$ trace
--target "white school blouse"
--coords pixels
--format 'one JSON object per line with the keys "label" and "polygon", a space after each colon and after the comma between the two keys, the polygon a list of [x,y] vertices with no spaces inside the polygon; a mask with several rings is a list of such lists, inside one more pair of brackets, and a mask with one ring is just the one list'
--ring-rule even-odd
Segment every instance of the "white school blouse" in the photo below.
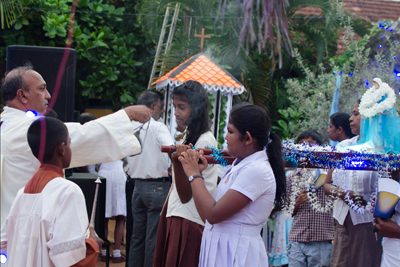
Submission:
{"label": "white school blouse", "polygon": [[[169,196],[167,213],[166,217],[177,216],[186,219],[204,226],[204,222],[202,221],[200,216],[197,211],[193,198],[188,202],[184,204],[181,202],[178,193],[176,189],[174,173],[173,174],[173,180]],[[218,169],[217,165],[210,165],[202,172],[207,190],[209,191],[211,195],[214,195],[217,185],[218,173]],[[209,131],[200,136],[195,145],[196,148],[217,147],[217,142],[214,137],[212,133]]]}
{"label": "white school blouse", "polygon": [[199,267],[217,267],[221,266],[228,267],[251,267],[255,266],[260,267],[268,266],[268,259],[263,241],[260,232],[267,220],[273,207],[276,191],[276,181],[265,151],[259,151],[247,157],[240,162],[237,158],[233,165],[227,169],[222,178],[213,199],[217,201],[230,189],[240,192],[251,200],[249,204],[239,212],[230,218],[220,223],[212,225],[207,221],[205,229],[203,233],[200,256]]}

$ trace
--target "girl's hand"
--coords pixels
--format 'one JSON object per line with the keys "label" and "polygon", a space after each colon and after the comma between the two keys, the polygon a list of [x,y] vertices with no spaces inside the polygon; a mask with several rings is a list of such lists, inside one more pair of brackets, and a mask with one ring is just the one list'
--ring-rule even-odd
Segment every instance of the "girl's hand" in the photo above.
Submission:
{"label": "girl's hand", "polygon": [[181,154],[181,153],[186,151],[191,148],[190,146],[186,145],[176,145],[176,150],[175,152],[171,154],[171,159],[173,160],[178,159],[178,158]]}
{"label": "girl's hand", "polygon": [[178,159],[181,163],[185,173],[187,177],[189,177],[201,173],[200,168],[198,162],[200,157],[200,153],[197,150],[189,149],[184,152],[182,152]]}
{"label": "girl's hand", "polygon": [[199,151],[199,156],[200,162],[198,164],[200,169],[200,173],[201,173],[208,167],[208,163],[206,158],[204,156],[204,151],[200,150],[202,151]]}

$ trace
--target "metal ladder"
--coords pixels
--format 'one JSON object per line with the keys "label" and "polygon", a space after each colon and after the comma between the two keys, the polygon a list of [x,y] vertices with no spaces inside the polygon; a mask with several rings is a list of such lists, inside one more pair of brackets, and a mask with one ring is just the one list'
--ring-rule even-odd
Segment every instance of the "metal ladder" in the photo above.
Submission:
{"label": "metal ladder", "polygon": [[[168,5],[165,15],[160,35],[158,43],[154,61],[150,77],[148,85],[148,89],[151,89],[151,84],[153,83],[156,76],[160,77],[163,75],[164,63],[163,58],[167,53],[172,41],[179,13],[180,5],[181,4],[177,3],[174,8],[174,12],[171,23],[169,25],[169,15],[173,8],[171,5]],[[167,38],[166,42],[164,41],[166,33],[168,28],[169,28],[168,38]],[[163,55],[160,57],[161,53]]]}

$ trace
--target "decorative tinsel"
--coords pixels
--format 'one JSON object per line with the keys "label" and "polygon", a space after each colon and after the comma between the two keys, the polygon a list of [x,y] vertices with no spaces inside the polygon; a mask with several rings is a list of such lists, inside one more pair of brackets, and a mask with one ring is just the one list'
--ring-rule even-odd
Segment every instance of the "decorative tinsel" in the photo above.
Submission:
{"label": "decorative tinsel", "polygon": [[337,148],[326,145],[321,146],[314,144],[309,145],[304,143],[302,144],[296,144],[291,140],[282,142],[282,153],[284,159],[290,159],[292,163],[295,162],[302,164],[308,163],[321,168],[330,169],[356,169],[371,168],[377,170],[389,168],[393,171],[400,169],[400,155],[390,154],[375,154],[368,151],[361,151],[363,152],[353,151],[345,147]]}

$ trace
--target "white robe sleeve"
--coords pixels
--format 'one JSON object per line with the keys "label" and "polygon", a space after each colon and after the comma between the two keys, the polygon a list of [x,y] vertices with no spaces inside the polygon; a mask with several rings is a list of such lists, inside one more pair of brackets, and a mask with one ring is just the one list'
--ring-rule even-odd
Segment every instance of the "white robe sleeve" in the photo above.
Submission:
{"label": "white robe sleeve", "polygon": [[56,218],[51,233],[51,238],[46,244],[49,249],[49,257],[55,266],[70,266],[80,261],[86,257],[86,250],[85,235],[88,225],[88,220],[84,195],[79,187],[71,182],[61,198],[54,200],[59,202],[59,207],[56,214]]}
{"label": "white robe sleeve", "polygon": [[117,112],[82,125],[78,123],[65,123],[69,131],[71,142],[72,157],[70,167],[82,166],[119,160],[125,157],[137,154],[141,152],[141,148],[139,142],[133,134],[134,128],[124,109]]}

